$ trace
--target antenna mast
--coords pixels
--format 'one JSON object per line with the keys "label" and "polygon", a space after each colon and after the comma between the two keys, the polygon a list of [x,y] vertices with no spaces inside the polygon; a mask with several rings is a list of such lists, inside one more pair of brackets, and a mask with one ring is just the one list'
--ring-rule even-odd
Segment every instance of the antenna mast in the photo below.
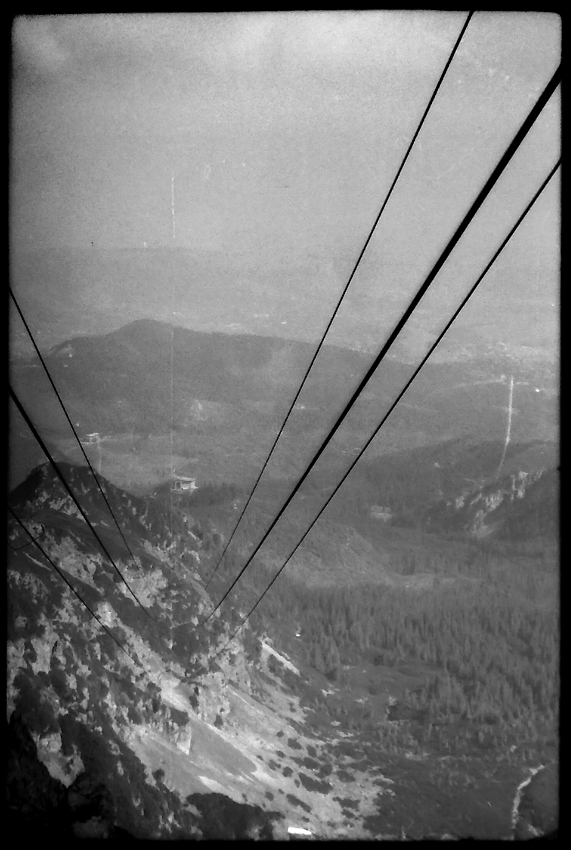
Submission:
{"label": "antenna mast", "polygon": [[[173,252],[173,257],[171,267],[172,280],[171,287],[171,314],[170,318],[171,326],[170,353],[170,453],[169,510],[171,540],[172,543],[173,521],[173,502],[174,472],[173,456],[174,452],[174,326],[172,325],[174,310],[175,280],[175,257]],[[172,240],[173,248],[176,247],[175,199],[174,182],[174,170],[171,174],[171,208],[172,230]],[[172,652],[173,644],[172,631],[173,611],[171,599],[170,604],[170,627],[169,648]]]}
{"label": "antenna mast", "polygon": [[510,381],[509,403],[508,410],[508,418],[505,442],[502,455],[497,474],[498,478],[502,468],[510,438],[511,431],[512,411],[514,380],[513,374]]}
{"label": "antenna mast", "polygon": [[171,209],[172,227],[173,245],[176,241],[176,235],[175,214],[174,177],[174,171],[171,178]]}
{"label": "antenna mast", "polygon": [[[173,259],[171,291],[171,314],[170,318],[171,326],[170,369],[170,463],[171,487],[174,473],[173,462],[173,437],[174,415],[174,330],[172,324],[174,309],[174,290],[175,286],[174,277],[175,272]],[[176,244],[175,202],[174,181],[174,170],[171,174],[171,211],[173,248]]]}

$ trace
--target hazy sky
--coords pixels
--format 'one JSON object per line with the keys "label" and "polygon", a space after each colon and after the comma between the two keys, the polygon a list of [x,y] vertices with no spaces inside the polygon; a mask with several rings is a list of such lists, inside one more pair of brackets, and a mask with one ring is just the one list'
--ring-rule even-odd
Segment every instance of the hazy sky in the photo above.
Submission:
{"label": "hazy sky", "polygon": [[[176,244],[240,255],[255,263],[297,262],[312,254],[335,262],[332,291],[341,286],[366,237],[464,21],[466,12],[356,12],[42,16],[17,18],[13,32],[13,102],[11,176],[11,229],[13,250],[51,246],[117,248],[168,245],[171,241],[171,173],[175,175]],[[385,269],[429,269],[560,62],[560,21],[556,15],[539,13],[476,13],[363,263],[364,281],[375,263]],[[449,299],[460,268],[478,272],[560,154],[560,103],[556,93],[452,260],[440,282],[443,297]],[[559,183],[556,177],[506,254],[502,268],[517,268],[521,286],[538,287],[537,269],[544,270],[545,310],[557,314]]]}

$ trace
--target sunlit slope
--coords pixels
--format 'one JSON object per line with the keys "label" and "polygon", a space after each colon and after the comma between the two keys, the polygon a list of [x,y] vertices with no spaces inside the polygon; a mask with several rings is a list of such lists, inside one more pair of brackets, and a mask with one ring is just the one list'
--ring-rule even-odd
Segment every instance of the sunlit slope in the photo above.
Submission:
{"label": "sunlit slope", "polygon": [[[557,697],[557,651],[553,615],[556,590],[554,554],[546,543],[539,559],[469,537],[464,542],[383,524],[378,538],[353,524],[356,515],[330,516],[275,585],[234,640],[228,640],[275,572],[287,534],[298,531],[308,504],[300,504],[266,553],[262,552],[218,612],[202,624],[244,561],[240,538],[206,591],[205,585],[221,551],[220,509],[195,511],[171,501],[169,493],[139,499],[101,480],[133,554],[131,558],[86,469],[61,466],[108,550],[142,605],[133,599],[50,468],[44,465],[11,494],[10,504],[111,634],[94,620],[13,520],[8,525],[8,712],[20,742],[15,757],[21,777],[23,754],[37,747],[37,757],[61,785],[49,792],[70,800],[77,791],[90,802],[89,829],[110,834],[117,828],[139,837],[215,837],[284,836],[287,825],[302,825],[321,837],[361,838],[435,835],[509,836],[512,801],[518,784],[547,750],[552,754]],[[34,800],[40,788],[24,770]],[[35,824],[45,824],[43,811],[34,815]],[[18,723],[32,733],[28,744]]]}
{"label": "sunlit slope", "polygon": [[[216,538],[175,510],[172,516],[166,503],[151,499],[137,499],[101,481],[135,559],[130,557],[85,469],[61,466],[98,533],[141,605],[131,596],[52,471],[46,466],[35,471],[10,497],[10,505],[108,631],[92,617],[15,521],[9,527],[8,616],[9,665],[8,711],[31,732],[40,760],[64,787],[88,781],[90,788],[103,784],[113,803],[104,816],[99,809],[93,829],[112,830],[117,826],[137,837],[248,837],[252,834],[282,835],[285,825],[301,818],[316,832],[333,830],[341,824],[341,780],[332,778],[326,787],[299,787],[295,759],[317,742],[303,729],[304,715],[294,688],[269,673],[263,644],[248,626],[226,652],[214,657],[226,643],[245,603],[252,600],[252,584],[236,594],[231,607],[204,626],[199,625],[215,602],[203,588]],[[363,777],[362,795],[365,813],[374,814],[375,788]],[[276,738],[283,737],[281,764],[286,776],[275,776]],[[219,817],[233,802],[244,807],[233,811],[221,834]],[[213,808],[201,795],[216,792],[219,804]],[[367,833],[356,823],[352,835],[363,838]]]}

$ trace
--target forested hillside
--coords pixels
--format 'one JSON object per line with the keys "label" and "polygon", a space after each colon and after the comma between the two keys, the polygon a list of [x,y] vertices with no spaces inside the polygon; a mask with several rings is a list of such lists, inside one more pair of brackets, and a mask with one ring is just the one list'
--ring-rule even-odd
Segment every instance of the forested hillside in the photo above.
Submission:
{"label": "forested hillside", "polygon": [[[260,604],[261,620],[276,623],[296,622],[305,660],[342,690],[351,685],[352,672],[346,671],[364,657],[372,666],[360,684],[374,696],[387,669],[423,668],[424,684],[407,691],[391,710],[390,719],[411,721],[419,745],[435,747],[436,751],[473,752],[480,748],[534,745],[554,736],[558,721],[559,681],[559,623],[553,612],[557,606],[557,571],[555,550],[547,547],[541,556],[507,556],[500,545],[483,551],[476,561],[439,572],[437,581],[412,583],[410,587],[379,585],[305,590],[303,585],[280,577],[279,594],[267,598]],[[336,719],[351,716],[350,728],[377,730],[381,740],[395,729],[378,725],[379,718],[371,707],[361,715],[342,709],[333,713]],[[330,700],[318,695],[315,705],[327,713]]]}

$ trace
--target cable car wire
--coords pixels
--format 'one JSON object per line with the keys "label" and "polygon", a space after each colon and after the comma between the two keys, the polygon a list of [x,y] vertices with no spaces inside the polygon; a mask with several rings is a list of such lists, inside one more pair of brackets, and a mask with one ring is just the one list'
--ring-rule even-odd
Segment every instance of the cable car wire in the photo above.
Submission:
{"label": "cable car wire", "polygon": [[39,359],[69,424],[76,441],[93,476],[100,492],[111,515],[119,533],[133,561],[136,565],[135,557],[128,543],[98,478],[80,440],[78,435],[68,413],[65,405],[55,384],[45,361],[35,341],[29,326],[14,294],[10,286],[9,292]]}
{"label": "cable car wire", "polygon": [[114,560],[92,524],[53,458],[49,450],[43,441],[11,386],[9,384],[9,393],[29,428],[45,454],[64,487],[74,502],[88,526],[98,541],[102,549],[116,571],[139,606],[152,621],[156,622],[155,618],[146,610],[130,587],[128,583],[117,566]]}
{"label": "cable car wire", "polygon": [[541,94],[467,212],[430,272],[378,354],[309,464],[262,538],[248,558],[245,564],[215,607],[200,625],[204,625],[220,607],[231,592],[272,531],[346,417],[360,394],[382,361],[444,264],[516,152],[562,79],[560,64]]}
{"label": "cable car wire", "polygon": [[559,159],[500,245],[487,265],[429,349],[381,421],[351,464],[308,528],[304,533],[281,567],[256,602],[229,640],[215,656],[216,657],[228,646],[258,606],[314,526],[380,430],[388,418],[430,357],[467,303],[533,206],[559,167],[562,159]]}
{"label": "cable car wire", "polygon": [[326,337],[339,310],[378,224],[425,121],[460,44],[470,21],[474,13],[470,11],[467,17],[416,129],[379,212],[368,235],[347,282],[341,294],[304,375],[298,389],[252,489],[215,567],[205,586],[207,589],[230,545],[270,460],[316,360],[322,348]]}
{"label": "cable car wire", "polygon": [[31,543],[35,544],[45,558],[53,567],[79,600],[82,604],[97,621],[122,651],[138,666],[146,672],[145,668],[132,656],[109,630],[98,616],[84,600],[59,568],[47,553],[39,542],[26,527],[10,506],[8,506],[8,510],[30,538]]}

